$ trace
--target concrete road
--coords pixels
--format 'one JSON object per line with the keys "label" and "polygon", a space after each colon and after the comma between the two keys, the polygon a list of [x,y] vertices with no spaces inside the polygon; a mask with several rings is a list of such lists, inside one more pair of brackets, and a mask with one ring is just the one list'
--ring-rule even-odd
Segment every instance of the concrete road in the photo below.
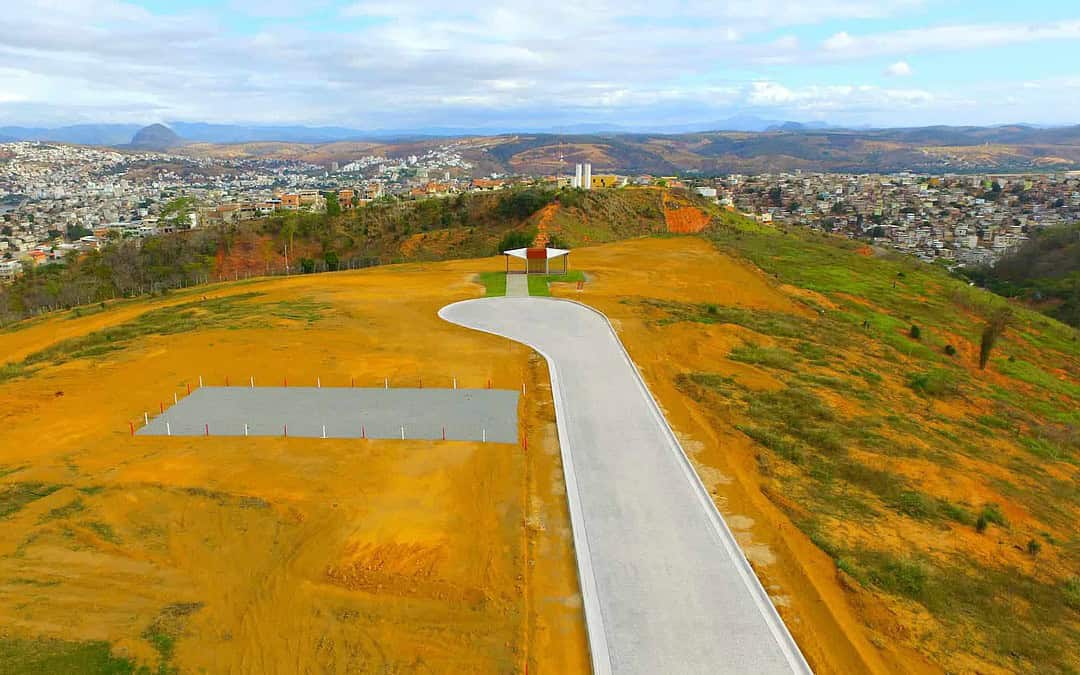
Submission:
{"label": "concrete road", "polygon": [[506,297],[527,297],[529,296],[527,275],[523,274],[507,274]]}
{"label": "concrete road", "polygon": [[684,452],[605,317],[577,303],[549,298],[487,298],[450,304],[439,312],[444,320],[528,344],[546,356],[551,374],[571,517],[594,671],[600,673],[682,674],[687,673],[809,673],[808,666],[692,468]]}

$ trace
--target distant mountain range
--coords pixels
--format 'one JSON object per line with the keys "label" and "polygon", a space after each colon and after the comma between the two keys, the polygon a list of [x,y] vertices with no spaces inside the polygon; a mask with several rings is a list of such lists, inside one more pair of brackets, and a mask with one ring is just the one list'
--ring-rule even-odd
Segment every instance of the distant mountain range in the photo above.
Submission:
{"label": "distant mountain range", "polygon": [[[476,127],[421,127],[394,129],[361,129],[333,126],[317,127],[297,125],[272,126],[204,123],[200,122],[168,122],[164,124],[185,141],[215,143],[285,142],[298,143],[320,143],[348,141],[433,138],[439,137],[490,136],[514,133],[586,134],[609,133],[636,133],[677,134],[710,131],[737,131],[798,130],[838,128],[823,122],[803,123],[759,118],[754,116],[741,115],[706,123],[689,123],[673,125],[623,125],[607,123],[587,123],[542,127],[516,127],[498,126]],[[51,128],[11,126],[0,127],[0,142],[23,141],[47,141],[91,145],[112,146],[129,144],[134,136],[143,126],[130,124],[84,124]]]}
{"label": "distant mountain range", "polygon": [[706,174],[779,172],[783,171],[892,172],[908,170],[928,173],[1080,170],[1080,127],[1040,127],[1022,124],[990,127],[937,126],[883,129],[853,129],[742,117],[716,121],[710,131],[685,130],[678,126],[648,131],[576,125],[559,130],[506,132],[451,127],[368,131],[338,127],[279,126],[275,127],[189,123],[157,124],[142,128],[131,125],[81,125],[52,129],[0,127],[0,138],[108,145],[123,149],[167,150],[184,154],[235,158],[244,157],[301,160],[319,164],[344,163],[365,155],[403,156],[422,153],[455,137],[455,149],[474,165],[474,172],[556,173],[578,162],[592,162],[595,172],[670,174],[697,172]]}

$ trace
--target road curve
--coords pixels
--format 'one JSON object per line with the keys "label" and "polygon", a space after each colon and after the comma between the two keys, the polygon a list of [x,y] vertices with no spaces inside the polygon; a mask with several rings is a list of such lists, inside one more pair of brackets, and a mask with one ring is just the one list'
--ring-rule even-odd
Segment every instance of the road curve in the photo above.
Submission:
{"label": "road curve", "polygon": [[486,298],[449,304],[438,313],[446,321],[502,336],[531,346],[548,359],[593,667],[595,673],[810,673],[808,665],[771,603],[607,319],[600,313],[575,302],[546,298]]}

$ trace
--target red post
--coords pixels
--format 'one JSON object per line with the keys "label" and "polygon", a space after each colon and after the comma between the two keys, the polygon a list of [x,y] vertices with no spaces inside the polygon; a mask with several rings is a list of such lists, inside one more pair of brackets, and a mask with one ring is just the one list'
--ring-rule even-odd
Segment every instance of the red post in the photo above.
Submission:
{"label": "red post", "polygon": [[523,448],[524,451],[527,452],[528,446],[527,439],[527,435],[523,434],[522,438]]}
{"label": "red post", "polygon": [[445,425],[442,428],[442,440],[445,441],[446,439]]}
{"label": "red post", "polygon": [[362,439],[366,439],[366,429],[364,425],[362,425]]}
{"label": "red post", "polygon": [[489,378],[487,382],[487,388],[490,389],[492,388],[492,380]]}
{"label": "red post", "polygon": [[285,424],[284,427],[284,437],[287,438],[287,424]]}
{"label": "red post", "polygon": [[228,387],[229,385],[229,379],[227,375],[225,377],[225,386]]}
{"label": "red post", "polygon": [[135,430],[134,425],[133,423],[129,421],[130,434],[133,436],[135,435]]}
{"label": "red post", "polygon": [[209,432],[208,423],[206,423],[205,426],[205,436],[209,437]]}
{"label": "red post", "polygon": [[287,381],[287,377],[286,375],[283,379],[283,386],[286,387],[288,386]]}
{"label": "red post", "polygon": [[164,406],[163,402],[159,402],[159,410],[162,415],[164,412]]}
{"label": "red post", "polygon": [[355,377],[352,377],[351,380],[350,386],[353,387],[355,387]]}

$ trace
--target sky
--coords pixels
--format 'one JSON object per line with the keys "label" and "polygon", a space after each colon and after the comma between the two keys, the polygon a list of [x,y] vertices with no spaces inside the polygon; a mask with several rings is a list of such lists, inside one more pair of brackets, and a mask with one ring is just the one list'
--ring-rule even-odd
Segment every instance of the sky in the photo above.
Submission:
{"label": "sky", "polygon": [[842,125],[898,126],[1025,123],[1080,124],[1080,4],[1073,0],[951,0],[625,0],[477,2],[284,0],[9,0],[0,14],[0,125],[51,126],[80,123],[199,121],[214,123],[332,125],[371,130],[435,127],[521,129],[592,123],[647,128],[712,122],[736,116]]}

